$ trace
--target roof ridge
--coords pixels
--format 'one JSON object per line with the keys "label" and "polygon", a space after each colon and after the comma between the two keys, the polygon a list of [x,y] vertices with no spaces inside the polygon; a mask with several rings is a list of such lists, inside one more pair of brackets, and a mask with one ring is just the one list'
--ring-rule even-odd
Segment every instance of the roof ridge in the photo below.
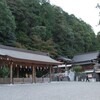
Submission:
{"label": "roof ridge", "polygon": [[91,51],[93,52],[89,52],[79,53],[74,56],[78,55],[81,55],[94,53],[100,53],[100,51]]}
{"label": "roof ridge", "polygon": [[13,47],[2,45],[0,45],[0,48],[5,49],[17,51],[29,53],[41,55],[48,56],[50,54],[48,53],[47,53],[39,51],[34,51],[21,48]]}

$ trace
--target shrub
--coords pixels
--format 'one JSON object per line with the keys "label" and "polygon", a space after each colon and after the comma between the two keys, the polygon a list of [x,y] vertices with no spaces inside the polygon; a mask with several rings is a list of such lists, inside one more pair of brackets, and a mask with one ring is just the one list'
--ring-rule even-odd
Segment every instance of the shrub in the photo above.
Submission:
{"label": "shrub", "polygon": [[3,65],[0,69],[0,76],[3,77],[8,77],[9,73],[9,68],[5,65]]}

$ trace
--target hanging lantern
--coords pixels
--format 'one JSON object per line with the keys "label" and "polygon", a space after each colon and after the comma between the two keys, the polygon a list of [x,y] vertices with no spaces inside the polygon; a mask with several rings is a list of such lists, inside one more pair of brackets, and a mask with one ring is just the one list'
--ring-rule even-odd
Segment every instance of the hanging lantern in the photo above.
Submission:
{"label": "hanging lantern", "polygon": [[17,67],[17,63],[15,66]]}
{"label": "hanging lantern", "polygon": [[9,60],[9,58],[6,59]]}
{"label": "hanging lantern", "polygon": [[20,65],[20,68],[22,68],[22,65]]}
{"label": "hanging lantern", "polygon": [[31,69],[31,65],[29,68]]}
{"label": "hanging lantern", "polygon": [[40,70],[42,70],[42,67],[40,67]]}
{"label": "hanging lantern", "polygon": [[39,70],[39,67],[36,67],[37,70]]}

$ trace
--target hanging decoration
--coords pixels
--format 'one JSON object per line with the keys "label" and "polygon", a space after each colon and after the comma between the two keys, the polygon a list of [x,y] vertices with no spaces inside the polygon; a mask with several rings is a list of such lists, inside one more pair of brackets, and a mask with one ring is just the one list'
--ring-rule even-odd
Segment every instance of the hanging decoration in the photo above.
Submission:
{"label": "hanging decoration", "polygon": [[6,59],[9,60],[9,58]]}
{"label": "hanging decoration", "polygon": [[20,68],[22,68],[22,65],[20,65]]}
{"label": "hanging decoration", "polygon": [[40,70],[42,70],[42,67],[40,67]]}
{"label": "hanging decoration", "polygon": [[48,67],[45,68],[48,69]]}
{"label": "hanging decoration", "polygon": [[17,63],[15,66],[17,67]]}
{"label": "hanging decoration", "polygon": [[31,69],[31,65],[29,68]]}

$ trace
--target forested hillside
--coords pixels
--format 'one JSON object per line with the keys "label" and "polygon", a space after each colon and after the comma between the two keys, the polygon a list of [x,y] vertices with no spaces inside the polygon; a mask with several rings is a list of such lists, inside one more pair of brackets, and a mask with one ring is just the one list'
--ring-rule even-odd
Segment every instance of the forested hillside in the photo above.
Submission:
{"label": "forested hillside", "polygon": [[52,56],[64,55],[65,56],[72,57],[74,54],[79,53],[88,52],[98,50],[100,50],[100,33],[96,36],[93,31],[90,25],[89,25],[82,20],[77,18],[73,15],[69,15],[68,13],[64,11],[59,7],[52,5],[51,5],[45,0],[0,0],[0,44],[7,45],[20,48],[26,48],[30,50],[49,52]]}

